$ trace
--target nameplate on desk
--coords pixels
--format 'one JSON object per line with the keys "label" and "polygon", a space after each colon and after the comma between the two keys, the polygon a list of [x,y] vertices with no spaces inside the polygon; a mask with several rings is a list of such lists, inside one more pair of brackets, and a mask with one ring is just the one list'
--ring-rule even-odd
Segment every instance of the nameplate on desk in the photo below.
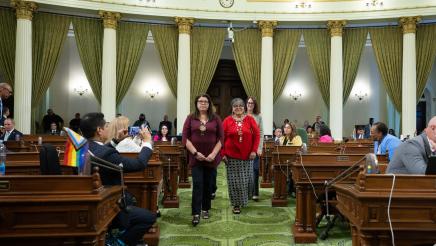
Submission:
{"label": "nameplate on desk", "polygon": [[10,189],[10,185],[9,181],[0,181],[0,191],[9,191]]}
{"label": "nameplate on desk", "polygon": [[349,156],[345,155],[341,156],[337,156],[336,159],[337,162],[342,162],[349,161]]}

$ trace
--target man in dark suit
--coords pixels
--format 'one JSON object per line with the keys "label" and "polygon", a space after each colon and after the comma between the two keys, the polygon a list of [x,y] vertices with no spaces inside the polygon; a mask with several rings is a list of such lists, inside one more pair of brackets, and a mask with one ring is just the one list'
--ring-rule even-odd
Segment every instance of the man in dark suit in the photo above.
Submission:
{"label": "man in dark suit", "polygon": [[[84,116],[81,121],[80,126],[81,131],[84,137],[88,139],[89,143],[89,150],[96,156],[109,162],[116,164],[123,163],[123,172],[133,172],[143,170],[147,165],[152,154],[151,139],[151,135],[146,128],[139,131],[142,138],[142,149],[139,153],[137,159],[122,157],[115,147],[118,143],[127,136],[127,128],[117,133],[117,138],[111,140],[110,144],[105,144],[108,134],[108,126],[102,113],[89,113]],[[120,245],[136,245],[142,238],[144,234],[156,221],[156,216],[148,210],[128,205],[127,209],[123,209],[117,216],[111,224],[117,227],[124,231],[118,240]],[[120,185],[121,181],[120,174],[116,172],[102,168],[99,168],[100,175],[103,185]]]}
{"label": "man in dark suit", "polygon": [[427,163],[429,159],[429,156],[436,155],[436,117],[433,117],[429,122],[427,128],[424,129],[423,133],[409,140],[400,144],[397,149],[392,159],[389,163],[386,173],[405,174],[425,174],[427,167]]}
{"label": "man in dark suit", "polygon": [[4,131],[0,137],[0,140],[7,141],[14,141],[18,140],[22,138],[23,134],[14,128],[15,124],[14,120],[11,118],[7,118],[4,122]]}

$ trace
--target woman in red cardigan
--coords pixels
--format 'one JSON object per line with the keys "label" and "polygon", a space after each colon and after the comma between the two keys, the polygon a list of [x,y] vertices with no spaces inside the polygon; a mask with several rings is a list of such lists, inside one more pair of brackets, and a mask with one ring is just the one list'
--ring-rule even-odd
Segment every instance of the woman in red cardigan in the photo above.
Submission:
{"label": "woman in red cardigan", "polygon": [[247,205],[249,196],[249,184],[253,176],[253,160],[255,159],[260,139],[260,131],[254,118],[245,114],[244,102],[241,98],[236,98],[231,101],[232,109],[232,115],[227,117],[223,122],[224,136],[224,143],[222,151],[223,160],[226,162],[227,175],[229,195],[234,214],[240,214],[240,208]]}

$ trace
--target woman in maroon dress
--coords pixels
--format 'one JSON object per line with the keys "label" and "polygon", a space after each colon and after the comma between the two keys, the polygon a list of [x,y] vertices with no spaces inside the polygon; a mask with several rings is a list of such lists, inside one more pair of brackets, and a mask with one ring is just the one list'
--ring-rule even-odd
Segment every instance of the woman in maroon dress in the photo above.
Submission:
{"label": "woman in maroon dress", "polygon": [[213,177],[213,173],[221,160],[221,155],[219,155],[223,141],[223,132],[221,119],[213,111],[213,104],[209,95],[204,94],[195,98],[195,112],[188,116],[184,123],[183,132],[183,136],[182,143],[186,146],[189,156],[189,165],[192,169],[192,179],[193,183],[192,196],[192,223],[195,227],[200,221],[200,211],[204,220],[208,219],[211,206],[211,184]]}

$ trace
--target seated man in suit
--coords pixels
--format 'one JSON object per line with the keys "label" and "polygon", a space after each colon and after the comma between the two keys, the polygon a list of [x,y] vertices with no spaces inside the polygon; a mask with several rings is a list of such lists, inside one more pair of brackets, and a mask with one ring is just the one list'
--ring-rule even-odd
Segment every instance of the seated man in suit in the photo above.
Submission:
{"label": "seated man in suit", "polygon": [[14,128],[15,124],[14,120],[11,118],[7,118],[4,122],[4,130],[1,136],[0,135],[0,140],[7,141],[14,141],[19,140],[22,138],[23,134]]}
{"label": "seated man in suit", "polygon": [[387,168],[386,173],[405,174],[425,174],[427,167],[427,163],[430,155],[436,155],[436,117],[433,117],[429,122],[426,129],[419,135],[400,144],[395,153]]}
{"label": "seated man in suit", "polygon": [[[141,129],[140,134],[143,142],[142,145],[143,146],[136,159],[121,156],[115,147],[123,138],[127,137],[127,129],[123,129],[118,132],[117,137],[105,145],[108,134],[108,126],[102,113],[88,113],[82,119],[80,125],[80,129],[84,137],[88,139],[89,143],[89,150],[96,156],[109,162],[116,164],[123,163],[123,172],[133,172],[143,170],[147,165],[152,154],[151,139],[151,133],[146,129]],[[142,238],[144,234],[156,221],[156,216],[149,211],[144,209],[128,205],[127,209],[123,209],[114,220],[112,224],[124,231],[118,240],[119,245],[136,245]],[[120,185],[121,181],[120,174],[113,171],[100,168],[100,175],[103,185]]]}

